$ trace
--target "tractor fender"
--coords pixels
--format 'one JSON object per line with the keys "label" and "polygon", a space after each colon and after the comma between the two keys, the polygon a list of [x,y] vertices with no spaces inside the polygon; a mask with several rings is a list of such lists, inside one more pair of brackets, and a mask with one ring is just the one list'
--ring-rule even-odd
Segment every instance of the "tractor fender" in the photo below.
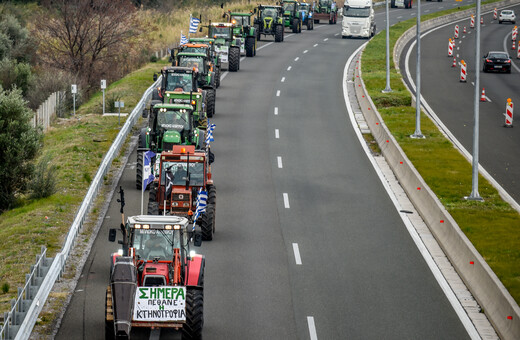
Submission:
{"label": "tractor fender", "polygon": [[203,285],[204,275],[205,259],[203,255],[197,254],[193,256],[188,262],[188,267],[186,272],[185,285],[188,286],[193,286],[202,287]]}

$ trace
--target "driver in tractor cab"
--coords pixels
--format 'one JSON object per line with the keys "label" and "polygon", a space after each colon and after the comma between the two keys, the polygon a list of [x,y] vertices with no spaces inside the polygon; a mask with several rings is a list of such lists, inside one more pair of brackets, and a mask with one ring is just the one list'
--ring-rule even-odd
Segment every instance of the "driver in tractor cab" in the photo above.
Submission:
{"label": "driver in tractor cab", "polygon": [[277,13],[275,9],[270,8],[266,8],[262,13],[262,19],[269,18],[273,18],[275,17]]}
{"label": "driver in tractor cab", "polygon": [[179,76],[170,76],[168,80],[166,91],[178,91],[189,92],[191,89],[191,84],[188,79],[183,78],[185,77]]}
{"label": "driver in tractor cab", "polygon": [[182,164],[177,167],[175,174],[174,172],[174,182],[176,185],[180,185],[184,184],[185,178],[187,172],[184,168],[183,170]]}
{"label": "driver in tractor cab", "polygon": [[164,247],[164,236],[158,233],[154,233],[149,235],[149,239],[145,241],[145,249],[146,259],[151,260],[158,257],[163,260],[167,260],[169,257],[168,251]]}

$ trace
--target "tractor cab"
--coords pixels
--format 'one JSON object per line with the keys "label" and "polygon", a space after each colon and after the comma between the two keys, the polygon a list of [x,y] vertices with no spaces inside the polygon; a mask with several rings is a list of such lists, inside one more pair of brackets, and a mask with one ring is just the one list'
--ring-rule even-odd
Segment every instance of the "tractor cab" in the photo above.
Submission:
{"label": "tractor cab", "polygon": [[231,23],[212,23],[208,28],[208,36],[214,39],[215,39],[215,44],[219,45],[220,44],[224,44],[225,41],[231,41],[233,37],[233,31],[234,25]]}

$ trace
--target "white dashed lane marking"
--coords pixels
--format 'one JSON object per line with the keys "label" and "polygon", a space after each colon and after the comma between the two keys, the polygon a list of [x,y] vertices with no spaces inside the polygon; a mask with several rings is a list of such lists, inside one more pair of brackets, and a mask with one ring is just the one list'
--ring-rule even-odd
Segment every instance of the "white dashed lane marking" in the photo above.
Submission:
{"label": "white dashed lane marking", "polygon": [[292,67],[293,66],[289,66],[287,69],[287,71],[290,71]]}
{"label": "white dashed lane marking", "polygon": [[280,95],[280,90],[277,90],[276,95],[278,98]]}
{"label": "white dashed lane marking", "polygon": [[274,110],[274,115],[278,115],[278,107],[275,107]]}
{"label": "white dashed lane marking", "polygon": [[281,82],[285,82],[285,77],[282,77],[281,80]]}
{"label": "white dashed lane marking", "polygon": [[290,207],[288,194],[287,193],[283,193],[284,207],[287,209],[291,208]]}
{"label": "white dashed lane marking", "polygon": [[292,243],[293,247],[294,257],[295,255],[295,261],[297,265],[302,265],[302,263],[299,248],[297,243]]}
{"label": "white dashed lane marking", "polygon": [[283,168],[282,157],[280,156],[278,156],[277,159],[278,168],[282,169]]}
{"label": "white dashed lane marking", "polygon": [[278,139],[279,139],[279,129],[275,129],[275,138]]}

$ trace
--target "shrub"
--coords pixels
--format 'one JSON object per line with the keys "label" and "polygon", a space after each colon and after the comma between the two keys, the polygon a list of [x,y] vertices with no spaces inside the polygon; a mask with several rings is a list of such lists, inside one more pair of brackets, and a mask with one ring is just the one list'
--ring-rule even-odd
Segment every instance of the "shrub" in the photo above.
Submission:
{"label": "shrub", "polygon": [[37,165],[32,179],[29,185],[29,189],[31,192],[31,198],[37,199],[42,198],[48,197],[56,192],[56,166],[51,164],[49,156],[41,158]]}

